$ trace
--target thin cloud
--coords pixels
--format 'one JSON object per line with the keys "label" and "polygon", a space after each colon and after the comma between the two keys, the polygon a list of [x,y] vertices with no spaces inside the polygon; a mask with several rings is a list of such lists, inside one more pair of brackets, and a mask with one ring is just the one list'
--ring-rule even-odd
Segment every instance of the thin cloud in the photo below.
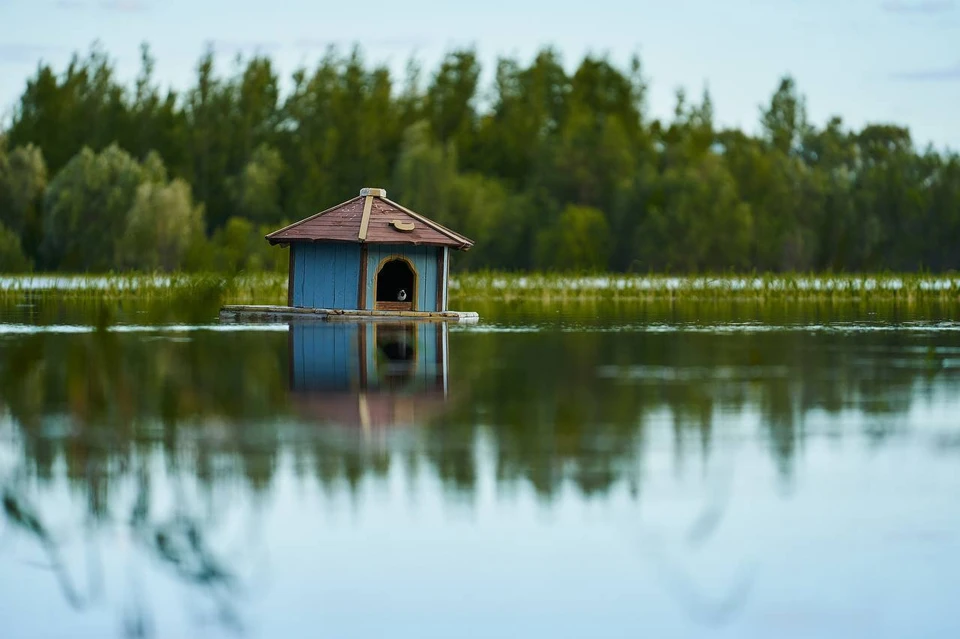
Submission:
{"label": "thin cloud", "polygon": [[60,9],[73,10],[82,9],[86,8],[87,4],[79,0],[58,0],[55,4],[56,7]]}
{"label": "thin cloud", "polygon": [[896,80],[920,82],[922,81],[933,82],[943,82],[960,81],[960,61],[958,63],[948,67],[927,69],[895,73],[892,77]]}
{"label": "thin cloud", "polygon": [[881,5],[882,9],[890,13],[905,14],[923,14],[928,15],[945,13],[953,10],[956,6],[956,0],[924,0],[912,2],[897,0],[889,0]]}

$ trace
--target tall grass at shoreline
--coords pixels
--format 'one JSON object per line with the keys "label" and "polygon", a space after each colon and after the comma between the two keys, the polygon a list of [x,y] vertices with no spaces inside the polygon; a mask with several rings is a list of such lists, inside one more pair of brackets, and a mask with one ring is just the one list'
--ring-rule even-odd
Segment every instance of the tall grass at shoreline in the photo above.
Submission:
{"label": "tall grass at shoreline", "polygon": [[213,274],[168,274],[160,275],[128,273],[124,274],[80,275],[0,276],[0,301],[9,302],[27,298],[34,300],[54,299],[69,300],[119,300],[136,299],[144,301],[164,300],[175,301],[214,301],[220,303],[254,303],[281,304],[286,298],[287,276],[273,273],[242,274],[233,276]]}
{"label": "tall grass at shoreline", "polygon": [[[549,303],[597,300],[791,300],[802,301],[883,300],[960,302],[960,275],[886,274],[843,275],[827,274],[704,275],[688,276],[607,274],[575,276],[555,274],[466,273],[450,278],[450,301],[532,301]],[[61,300],[130,300],[177,303],[202,302],[208,303],[285,304],[287,296],[287,275],[273,272],[227,276],[212,274],[179,274],[165,275],[135,274],[0,276],[0,303],[15,304],[26,301]]]}
{"label": "tall grass at shoreline", "polygon": [[919,274],[873,274],[853,275],[818,274],[696,275],[688,276],[611,274],[574,276],[555,274],[470,273],[458,276],[450,282],[451,299],[513,301],[526,299],[547,302],[586,300],[658,300],[669,299],[710,300],[715,299],[825,301],[885,299],[910,301],[919,300],[960,301],[960,274],[936,276]]}

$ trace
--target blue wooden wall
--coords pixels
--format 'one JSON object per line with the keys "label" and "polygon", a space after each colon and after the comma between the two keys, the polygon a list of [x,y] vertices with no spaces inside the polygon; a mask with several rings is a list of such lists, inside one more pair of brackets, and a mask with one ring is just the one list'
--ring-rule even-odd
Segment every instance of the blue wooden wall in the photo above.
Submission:
{"label": "blue wooden wall", "polygon": [[[290,324],[291,385],[295,391],[309,391],[375,390],[381,388],[386,369],[391,364],[377,349],[377,330],[385,330],[375,323],[305,322]],[[429,390],[446,390],[447,378],[447,325],[441,322],[419,322],[414,324],[415,360],[406,387],[406,391]],[[366,385],[362,379],[364,370],[367,378]],[[364,339],[360,341],[360,331],[364,332]]]}
{"label": "blue wooden wall", "polygon": [[360,382],[360,367],[361,359],[364,355],[359,352],[359,331],[363,329],[363,325],[351,323],[338,323],[334,324],[306,322],[290,324],[292,380],[293,390],[346,390],[357,387]]}
{"label": "blue wooden wall", "polygon": [[414,310],[419,311],[437,311],[437,278],[442,276],[438,271],[438,253],[443,249],[432,246],[422,246],[379,244],[368,244],[366,296],[366,310],[374,309],[375,299],[375,288],[374,284],[377,270],[383,260],[393,256],[401,256],[406,258],[414,264],[418,277],[417,298]]}
{"label": "blue wooden wall", "polygon": [[[359,244],[334,242],[324,243],[291,243],[294,264],[292,305],[298,307],[359,309],[359,287],[361,248]],[[375,282],[377,269],[385,259],[398,256],[404,257],[412,263],[417,273],[417,296],[414,311],[438,311],[437,300],[438,278],[442,280],[443,274],[438,267],[438,256],[442,255],[443,249],[438,247],[382,244],[367,244],[366,310],[374,309],[375,299]]]}
{"label": "blue wooden wall", "polygon": [[293,306],[303,307],[349,309],[358,309],[360,266],[360,245],[352,243],[329,242],[327,243],[291,243],[291,249],[294,253]]}

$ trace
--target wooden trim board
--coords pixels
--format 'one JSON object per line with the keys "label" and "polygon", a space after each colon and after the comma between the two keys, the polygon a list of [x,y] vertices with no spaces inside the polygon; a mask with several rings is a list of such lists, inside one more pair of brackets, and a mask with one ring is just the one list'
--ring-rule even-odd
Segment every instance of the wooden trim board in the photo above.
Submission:
{"label": "wooden trim board", "polygon": [[[362,244],[360,251],[360,271],[359,282],[358,303],[359,309],[368,309],[367,298],[367,272],[368,248],[366,244]],[[374,296],[376,291],[374,287]]]}
{"label": "wooden trim board", "polygon": [[221,308],[219,316],[222,321],[287,321],[291,320],[352,321],[442,321],[468,323],[476,323],[479,319],[477,312],[449,311],[436,312],[428,311],[400,311],[345,309],[331,309],[266,305],[226,305]]}
{"label": "wooden trim board", "polygon": [[288,248],[289,252],[288,263],[288,290],[287,303],[289,306],[293,306],[295,279],[295,248],[291,244]]}
{"label": "wooden trim board", "polygon": [[443,276],[443,258],[445,249],[440,247],[437,251],[437,263],[436,278],[437,284],[435,310],[439,311],[443,311],[443,297],[445,282]]}

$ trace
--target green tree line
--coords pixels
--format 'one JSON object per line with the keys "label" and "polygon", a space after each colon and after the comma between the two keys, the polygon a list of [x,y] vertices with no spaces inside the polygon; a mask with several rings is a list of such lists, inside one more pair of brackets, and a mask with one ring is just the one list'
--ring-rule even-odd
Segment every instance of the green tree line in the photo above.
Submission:
{"label": "green tree line", "polygon": [[490,85],[481,84],[481,65],[473,49],[451,50],[429,76],[412,60],[403,78],[394,78],[386,67],[367,64],[358,48],[345,55],[332,48],[314,67],[296,69],[286,91],[270,58],[237,59],[231,72],[217,70],[211,50],[199,59],[193,84],[182,92],[158,87],[150,48],[143,46],[140,72],[132,85],[119,82],[111,59],[97,46],[59,71],[43,63],[29,80],[0,139],[0,270],[210,270],[283,268],[283,252],[264,243],[263,233],[354,196],[361,186],[385,186],[393,198],[475,239],[476,247],[456,260],[460,268],[703,272],[732,270],[945,271],[960,268],[960,158],[955,152],[916,148],[906,128],[883,124],[852,130],[837,116],[820,128],[807,118],[804,98],[790,76],[780,79],[769,102],[759,108],[759,134],[716,126],[709,92],[692,101],[679,89],[672,118],[659,120],[646,114],[647,84],[637,57],[624,69],[602,57],[586,56],[570,74],[556,51],[545,47],[527,64],[511,58],[499,59]]}

